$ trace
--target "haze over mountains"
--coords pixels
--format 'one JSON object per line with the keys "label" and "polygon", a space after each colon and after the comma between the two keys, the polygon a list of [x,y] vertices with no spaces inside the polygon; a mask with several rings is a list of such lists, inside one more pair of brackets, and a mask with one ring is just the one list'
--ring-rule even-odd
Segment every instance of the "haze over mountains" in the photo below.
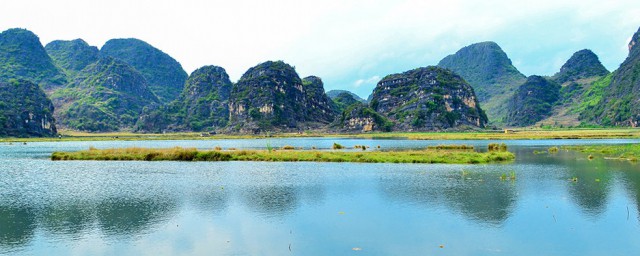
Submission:
{"label": "haze over mountains", "polygon": [[500,127],[545,126],[637,126],[640,116],[640,82],[637,77],[640,72],[640,31],[634,35],[629,45],[629,56],[615,72],[609,73],[600,62],[596,54],[587,49],[577,51],[553,77],[527,76],[521,74],[498,44],[490,41],[472,44],[441,60],[437,67],[429,66],[386,76],[379,81],[368,102],[347,91],[336,91],[325,93],[322,79],[316,76],[300,77],[294,67],[282,61],[266,61],[250,69],[234,84],[223,67],[205,66],[187,75],[178,61],[142,40],[130,38],[109,40],[101,49],[89,45],[81,39],[51,42],[44,48],[36,35],[26,29],[10,29],[0,34],[0,118],[1,136],[50,136],[56,134],[58,128],[94,132],[121,131],[154,132],[186,131],[236,133],[291,132],[314,130],[329,132],[395,131],[427,131],[484,129],[486,125]]}

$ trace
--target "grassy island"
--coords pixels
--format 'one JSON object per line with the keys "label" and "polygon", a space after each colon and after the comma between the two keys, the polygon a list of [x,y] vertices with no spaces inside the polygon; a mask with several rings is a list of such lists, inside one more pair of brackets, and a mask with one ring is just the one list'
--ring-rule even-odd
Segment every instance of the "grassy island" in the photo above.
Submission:
{"label": "grassy island", "polygon": [[640,144],[624,144],[622,145],[594,145],[572,146],[563,146],[562,149],[576,151],[593,154],[602,154],[605,158],[614,159],[627,160],[636,162],[640,156]]}
{"label": "grassy island", "polygon": [[93,160],[150,161],[262,161],[285,162],[307,161],[314,162],[351,162],[374,163],[435,163],[458,164],[474,164],[507,161],[515,159],[514,153],[503,151],[478,152],[454,150],[434,150],[430,149],[403,151],[365,151],[303,150],[200,150],[192,148],[175,147],[166,149],[132,148],[110,149],[99,149],[91,148],[87,150],[72,152],[54,152],[51,157],[52,160]]}

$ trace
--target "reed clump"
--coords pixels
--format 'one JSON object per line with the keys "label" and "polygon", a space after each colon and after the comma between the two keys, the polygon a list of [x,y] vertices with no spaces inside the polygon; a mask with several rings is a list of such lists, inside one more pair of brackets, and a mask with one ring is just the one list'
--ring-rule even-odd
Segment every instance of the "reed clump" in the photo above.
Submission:
{"label": "reed clump", "polygon": [[470,145],[458,145],[452,144],[454,145],[445,145],[429,146],[426,148],[433,150],[474,150],[474,146]]}
{"label": "reed clump", "polygon": [[506,152],[507,150],[507,145],[504,143],[489,143],[488,146],[488,151]]}
{"label": "reed clump", "polygon": [[552,147],[551,146],[548,150],[549,153],[554,154],[559,152],[559,148],[556,146]]}
{"label": "reed clump", "polygon": [[344,146],[340,144],[336,143],[333,143],[332,148],[333,149],[335,150],[344,149]]}

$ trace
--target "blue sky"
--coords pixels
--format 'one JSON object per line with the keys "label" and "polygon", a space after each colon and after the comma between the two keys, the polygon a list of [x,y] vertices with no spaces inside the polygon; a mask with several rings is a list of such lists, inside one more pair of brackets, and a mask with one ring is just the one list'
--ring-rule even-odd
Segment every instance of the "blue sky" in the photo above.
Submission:
{"label": "blue sky", "polygon": [[43,44],[58,39],[70,40],[80,37],[90,44],[100,47],[109,39],[135,37],[146,41],[176,58],[188,73],[203,65],[216,65],[224,67],[235,82],[248,68],[267,60],[282,60],[294,66],[302,77],[312,75],[322,77],[326,89],[348,89],[366,98],[382,76],[419,67],[437,64],[439,60],[465,46],[480,41],[495,41],[505,50],[518,69],[526,75],[552,75],[576,51],[586,48],[593,50],[608,69],[615,70],[627,55],[627,44],[631,36],[640,26],[640,0],[609,1],[577,0],[540,0],[530,3],[508,0],[473,1],[469,0],[428,1],[406,0],[386,1],[380,0],[315,0],[279,0],[265,1],[253,0],[217,1],[191,0],[181,1],[113,0],[100,2],[79,0],[43,1],[22,0],[2,2],[4,13],[0,19],[0,30],[16,27],[26,28],[39,35]]}

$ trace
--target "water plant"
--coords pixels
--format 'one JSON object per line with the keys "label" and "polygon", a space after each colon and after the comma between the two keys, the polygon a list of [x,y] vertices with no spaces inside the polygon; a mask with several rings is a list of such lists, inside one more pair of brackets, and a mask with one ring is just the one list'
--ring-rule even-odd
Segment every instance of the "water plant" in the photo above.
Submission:
{"label": "water plant", "polygon": [[473,150],[474,148],[474,146],[470,145],[438,145],[436,146],[430,146],[426,147],[429,149],[436,150]]}
{"label": "water plant", "polygon": [[281,148],[283,150],[295,150],[295,147],[294,146],[286,145]]}
{"label": "water plant", "polygon": [[336,150],[343,149],[344,149],[344,146],[340,144],[334,142],[332,146],[332,149]]}
{"label": "water plant", "polygon": [[504,143],[489,143],[488,146],[488,151],[498,151],[502,152],[507,151],[507,145]]}
{"label": "water plant", "polygon": [[554,154],[559,152],[559,148],[556,146],[552,147],[551,146],[548,150],[549,153]]}

